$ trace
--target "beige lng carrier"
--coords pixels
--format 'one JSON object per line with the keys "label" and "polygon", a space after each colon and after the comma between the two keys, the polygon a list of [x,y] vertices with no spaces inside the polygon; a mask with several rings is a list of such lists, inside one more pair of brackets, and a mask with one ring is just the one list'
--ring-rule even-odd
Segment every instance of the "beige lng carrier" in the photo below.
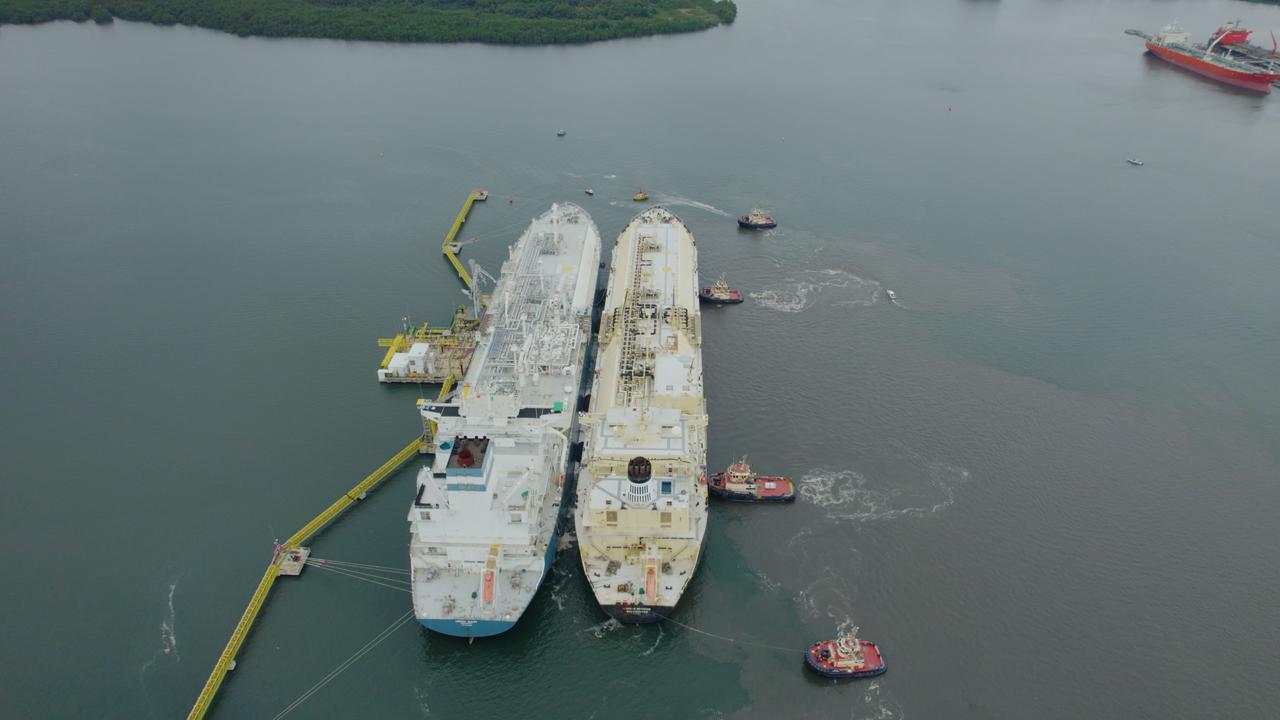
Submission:
{"label": "beige lng carrier", "polygon": [[676,215],[656,206],[635,217],[620,234],[614,247],[598,343],[590,407],[580,420],[586,442],[577,485],[576,530],[583,569],[599,605],[612,617],[627,624],[661,621],[671,613],[693,577],[703,551],[708,517],[706,474],[706,413],[704,397],[696,246],[692,234]]}

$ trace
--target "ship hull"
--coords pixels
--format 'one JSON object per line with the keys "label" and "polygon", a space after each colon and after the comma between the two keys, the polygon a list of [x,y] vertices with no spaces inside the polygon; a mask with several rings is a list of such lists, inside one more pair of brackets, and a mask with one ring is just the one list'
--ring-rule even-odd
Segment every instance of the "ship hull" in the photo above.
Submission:
{"label": "ship hull", "polygon": [[[586,211],[566,202],[539,216],[511,250],[485,317],[504,333],[538,333],[559,342],[511,343],[513,350],[492,341],[478,345],[478,358],[458,385],[498,388],[492,395],[503,402],[479,406],[471,417],[464,402],[420,403],[420,411],[446,441],[440,444],[431,465],[419,471],[417,498],[409,511],[413,601],[416,616],[421,626],[444,635],[470,638],[495,636],[514,628],[536,597],[555,560],[575,471],[571,439],[578,433],[577,407],[591,376],[583,370],[594,349],[591,327],[600,249],[599,233]],[[528,477],[523,493],[497,510],[472,498],[509,491],[512,468],[523,469]],[[540,362],[563,372],[534,374],[507,395],[507,366],[517,361]],[[544,294],[561,312],[530,315],[517,323],[508,316],[508,304],[544,304]],[[467,448],[482,447],[479,460],[462,465],[458,438],[469,438]]]}
{"label": "ship hull", "polygon": [[888,669],[885,665],[875,669],[852,671],[846,671],[834,670],[824,667],[819,664],[808,654],[806,654],[806,664],[815,672],[825,677],[838,679],[845,678],[864,678],[873,677],[884,674]]}
{"label": "ship hull", "polygon": [[[450,636],[474,638],[498,635],[514,627],[529,605],[525,605],[520,611],[520,616],[511,621],[503,621],[461,618],[419,618],[420,624],[429,630]],[[537,594],[555,559],[558,541],[558,532],[553,530],[548,542],[548,547],[544,557],[543,571],[538,580],[538,584],[530,598],[530,605]]]}
{"label": "ship hull", "polygon": [[837,667],[823,661],[818,652],[821,647],[830,643],[816,643],[805,652],[805,661],[810,669],[825,677],[832,678],[862,678],[873,677],[884,674],[887,670],[887,662],[876,644],[868,642],[863,642],[863,650],[868,656],[867,665],[861,669],[850,669]]}
{"label": "ship hull", "polygon": [[450,636],[472,638],[495,636],[511,629],[515,625],[515,621],[470,620],[462,619],[420,619],[419,621],[422,626],[434,632]]}
{"label": "ship hull", "polygon": [[[666,619],[675,611],[676,605],[651,605],[618,603],[614,604],[601,603],[597,594],[597,604],[613,619],[623,624],[652,624]],[[691,574],[695,575],[706,553],[707,533],[703,533],[699,547],[697,561]],[[595,590],[593,586],[593,595]]]}
{"label": "ship hull", "polygon": [[537,595],[555,560],[558,545],[560,521],[557,520],[548,539],[543,568],[529,602],[521,608],[515,620],[507,621],[461,618],[418,618],[421,625],[429,630],[450,636],[474,638],[498,635],[514,627]]}
{"label": "ship hull", "polygon": [[666,619],[674,610],[676,606],[657,606],[626,604],[616,604],[612,605],[601,605],[602,609],[612,618],[623,624],[649,624],[659,622]]}
{"label": "ship hull", "polygon": [[653,207],[637,215],[619,235],[612,253],[588,412],[584,416],[583,450],[574,514],[580,561],[597,605],[610,619],[627,624],[657,623],[673,613],[697,571],[706,543],[707,496],[705,488],[706,416],[702,380],[700,315],[698,310],[697,249],[692,234],[679,218],[663,208]]}
{"label": "ship hull", "polygon": [[739,295],[735,297],[723,298],[716,297],[712,295],[700,292],[699,297],[702,302],[712,305],[726,305],[739,304],[743,302],[743,298]]}
{"label": "ship hull", "polygon": [[1220,66],[1169,47],[1164,47],[1148,41],[1145,46],[1155,56],[1176,66],[1214,80],[1243,89],[1264,94],[1270,93],[1273,82],[1277,79],[1277,75],[1262,73],[1250,73]]}
{"label": "ship hull", "polygon": [[753,493],[745,492],[739,492],[719,488],[709,485],[708,490],[711,496],[721,500],[737,502],[768,503],[778,503],[793,502],[796,494],[792,493],[783,495],[767,496],[758,496]]}

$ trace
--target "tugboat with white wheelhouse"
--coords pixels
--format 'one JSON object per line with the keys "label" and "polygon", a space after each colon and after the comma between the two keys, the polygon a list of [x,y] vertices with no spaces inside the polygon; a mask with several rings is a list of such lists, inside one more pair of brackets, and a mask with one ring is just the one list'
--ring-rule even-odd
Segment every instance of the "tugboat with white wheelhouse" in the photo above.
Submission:
{"label": "tugboat with white wheelhouse", "polygon": [[712,286],[700,288],[698,294],[701,301],[715,305],[721,305],[738,304],[743,302],[743,298],[739,290],[730,289],[723,273]]}
{"label": "tugboat with white wheelhouse", "polygon": [[759,476],[754,473],[744,456],[741,460],[728,466],[724,473],[714,473],[709,477],[708,491],[711,496],[726,500],[744,502],[794,502],[796,495],[794,483],[787,477]]}
{"label": "tugboat with white wheelhouse", "polygon": [[810,646],[805,655],[806,664],[817,673],[829,678],[860,678],[877,676],[887,671],[887,664],[876,643],[859,640],[857,636],[858,627],[854,626],[847,632],[832,640],[819,641]]}
{"label": "tugboat with white wheelhouse", "polygon": [[771,215],[766,215],[762,209],[758,208],[752,210],[749,214],[742,216],[737,219],[739,227],[746,229],[771,229],[776,227],[777,223]]}

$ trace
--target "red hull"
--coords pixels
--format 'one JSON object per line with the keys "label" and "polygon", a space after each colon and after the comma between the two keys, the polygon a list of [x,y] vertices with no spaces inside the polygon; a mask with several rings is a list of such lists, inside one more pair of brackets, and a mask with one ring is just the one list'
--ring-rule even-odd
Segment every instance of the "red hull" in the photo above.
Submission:
{"label": "red hull", "polygon": [[1254,73],[1237,70],[1207,61],[1174,48],[1158,45],[1152,42],[1146,42],[1146,48],[1158,57],[1168,62],[1206,77],[1241,88],[1262,93],[1270,93],[1273,82],[1280,78],[1280,74],[1270,73]]}
{"label": "red hull", "polygon": [[1250,30],[1231,28],[1224,26],[1218,29],[1210,38],[1210,42],[1218,40],[1218,46],[1226,46],[1246,43],[1251,32]]}
{"label": "red hull", "polygon": [[708,488],[713,495],[733,500],[744,500],[760,502],[783,502],[795,500],[795,486],[790,479],[784,477],[766,476],[757,476],[755,484],[750,491],[728,490],[725,473],[713,473],[710,477]]}
{"label": "red hull", "polygon": [[711,288],[701,288],[699,291],[699,297],[704,300],[714,303],[727,304],[735,304],[744,301],[739,290],[729,290],[726,296],[718,296],[713,293]]}
{"label": "red hull", "polygon": [[809,666],[821,674],[828,677],[869,677],[883,674],[887,668],[885,661],[876,644],[868,641],[861,641],[861,646],[864,658],[865,665],[860,668],[854,669],[841,667],[836,665],[822,655],[824,650],[833,655],[838,652],[836,641],[830,640],[814,643],[806,653],[806,661]]}

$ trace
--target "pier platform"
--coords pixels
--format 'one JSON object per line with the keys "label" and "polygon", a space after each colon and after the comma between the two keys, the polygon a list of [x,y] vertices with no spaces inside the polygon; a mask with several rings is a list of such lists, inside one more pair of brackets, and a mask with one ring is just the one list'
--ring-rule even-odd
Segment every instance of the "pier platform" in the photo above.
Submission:
{"label": "pier platform", "polygon": [[[406,318],[403,323],[402,332],[391,338],[378,338],[378,345],[387,348],[377,373],[379,383],[443,383],[447,377],[461,378],[465,373],[476,345],[475,332],[479,320],[469,317],[467,306],[461,305],[456,309],[449,327],[435,327],[426,323],[412,328]],[[464,268],[458,256],[462,244],[456,238],[475,203],[487,200],[488,191],[474,188],[468,195],[442,241],[442,251],[466,286],[475,293],[481,305],[485,299],[475,286],[476,279]]]}

